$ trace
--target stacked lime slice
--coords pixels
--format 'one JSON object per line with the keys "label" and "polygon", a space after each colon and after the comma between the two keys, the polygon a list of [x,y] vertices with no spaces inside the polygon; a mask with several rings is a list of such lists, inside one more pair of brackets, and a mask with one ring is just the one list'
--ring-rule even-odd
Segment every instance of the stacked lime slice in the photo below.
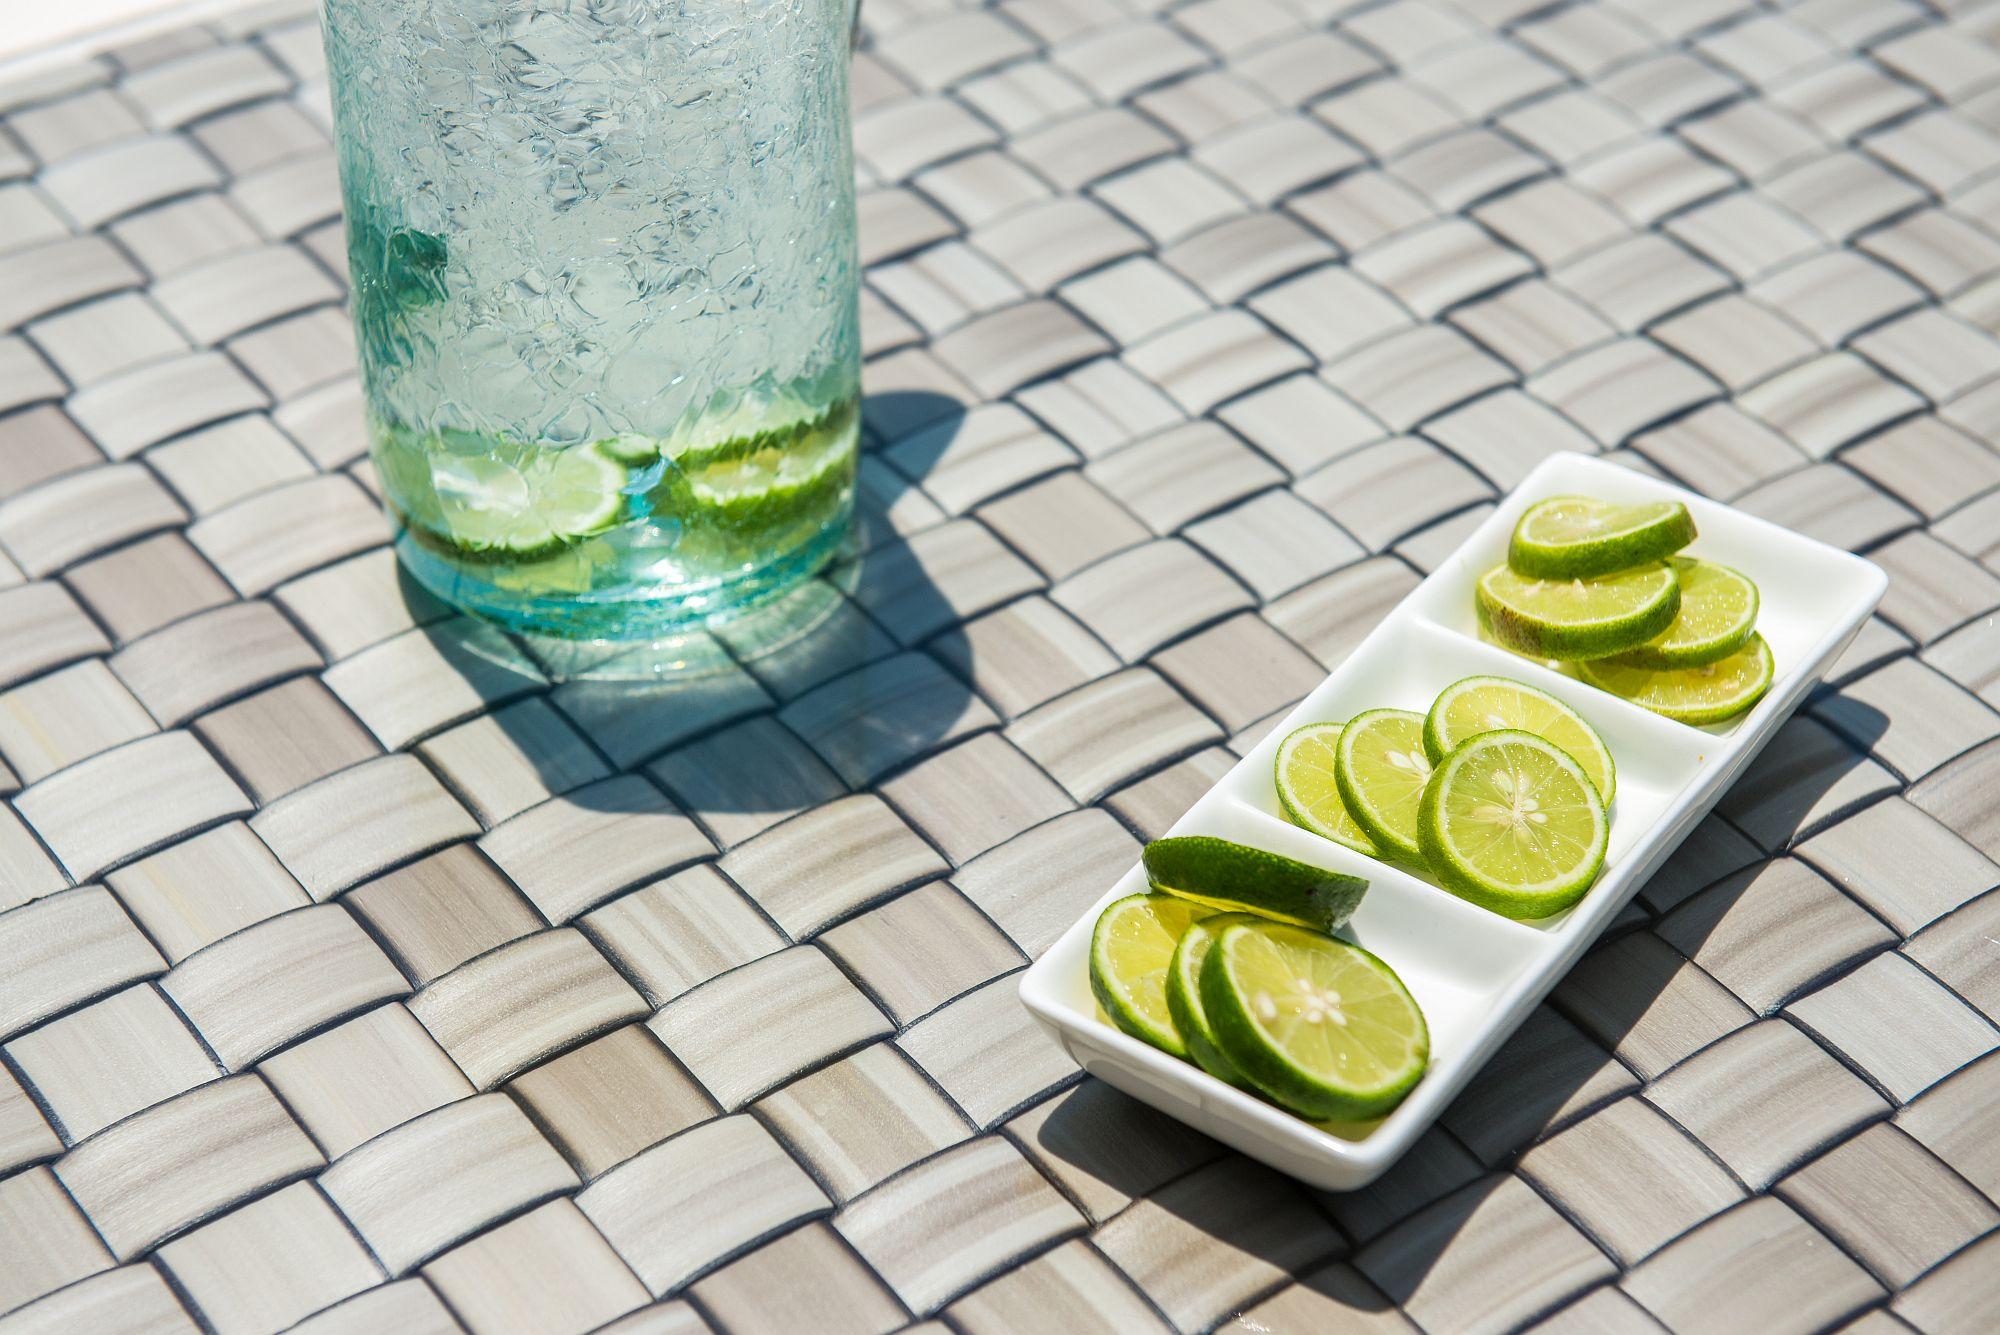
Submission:
{"label": "stacked lime slice", "polygon": [[1680,502],[1615,503],[1582,496],[1558,496],[1536,503],[1525,510],[1510,540],[1507,563],[1486,572],[1477,583],[1475,603],[1482,634],[1506,648],[1546,663],[1570,664],[1584,680],[1662,715],[1691,724],[1719,724],[1746,712],[1767,692],[1775,675],[1769,647],[1756,633],[1760,597],[1753,581],[1727,565],[1678,554],[1697,535],[1692,519]]}
{"label": "stacked lime slice", "polygon": [[1524,512],[1509,542],[1508,565],[1530,578],[1557,580],[1595,577],[1654,563],[1687,546],[1697,534],[1686,506],[1674,501],[1623,505],[1583,496],[1558,496],[1534,504]]}
{"label": "stacked lime slice", "polygon": [[[1367,882],[1237,843],[1207,836],[1176,836],[1149,843],[1143,857],[1156,891],[1119,898],[1102,911],[1092,933],[1089,983],[1107,1019],[1120,1030],[1173,1055],[1191,1060],[1211,1075],[1304,1117],[1356,1119],[1386,1115],[1421,1078],[1429,1060],[1429,1032],[1422,1011],[1393,969],[1369,951],[1329,934],[1358,904]],[[1252,911],[1216,911],[1219,904]]]}
{"label": "stacked lime slice", "polygon": [[1308,724],[1287,735],[1277,750],[1274,779],[1280,810],[1292,823],[1355,850],[1424,870],[1440,885],[1499,914],[1536,919],[1564,909],[1589,888],[1601,868],[1616,784],[1616,764],[1603,738],[1578,711],[1546,691],[1510,678],[1486,675],[1454,681],[1436,696],[1427,714],[1391,709],[1366,710],[1343,724]]}

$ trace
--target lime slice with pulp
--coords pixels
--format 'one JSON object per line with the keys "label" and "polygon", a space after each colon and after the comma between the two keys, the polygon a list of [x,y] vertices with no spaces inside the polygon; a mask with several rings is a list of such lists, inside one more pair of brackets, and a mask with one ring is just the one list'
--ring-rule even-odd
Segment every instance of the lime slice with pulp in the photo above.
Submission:
{"label": "lime slice with pulp", "polygon": [[1545,579],[1563,579],[1603,575],[1657,561],[1689,544],[1697,534],[1687,508],[1679,502],[1650,502],[1625,506],[1585,496],[1558,496],[1536,503],[1525,511],[1512,534],[1507,562],[1522,575]]}
{"label": "lime slice with pulp", "polygon": [[593,446],[528,452],[521,466],[490,454],[461,454],[440,449],[430,453],[429,472],[436,499],[436,515],[444,536],[461,551],[514,560],[533,560],[611,527],[622,515],[626,499],[621,490],[627,478],[626,468]]}
{"label": "lime slice with pulp", "polygon": [[1274,853],[1210,836],[1174,836],[1151,841],[1141,855],[1150,885],[1156,890],[1218,909],[1241,911],[1330,931],[1346,923],[1367,890],[1366,879],[1309,865]]}
{"label": "lime slice with pulp", "polygon": [[1607,663],[1580,664],[1581,675],[1590,683],[1663,716],[1692,725],[1712,724],[1731,719],[1752,707],[1769,690],[1775,676],[1771,651],[1762,636],[1754,633],[1744,647],[1728,657],[1709,664],[1677,669],[1652,670]]}
{"label": "lime slice with pulp", "polygon": [[1424,716],[1403,710],[1375,709],[1358,714],[1345,725],[1336,744],[1335,774],[1338,791],[1349,814],[1380,850],[1422,865],[1416,825],[1418,805],[1432,766],[1423,741]]}
{"label": "lime slice with pulp", "polygon": [[1199,984],[1205,1012],[1226,1057],[1236,1069],[1275,1101],[1308,1117],[1357,1119],[1381,1116],[1391,1110],[1423,1076],[1429,1057],[1429,1034],[1420,1008],[1392,969],[1368,951],[1320,933],[1276,923],[1236,923],[1221,930],[1202,964]]}
{"label": "lime slice with pulp", "polygon": [[1285,737],[1276,754],[1273,779],[1283,814],[1294,824],[1365,855],[1381,857],[1379,850],[1348,812],[1338,789],[1335,772],[1337,745],[1343,723],[1315,723],[1302,726]]}
{"label": "lime slice with pulp", "polygon": [[1183,934],[1170,962],[1166,987],[1168,1007],[1175,1026],[1195,1063],[1208,1073],[1232,1085],[1243,1086],[1247,1083],[1221,1050],[1206,1017],[1198,986],[1200,967],[1220,930],[1230,925],[1266,921],[1250,914],[1224,913],[1193,922]]}
{"label": "lime slice with pulp", "polygon": [[1613,658],[1621,666],[1655,669],[1701,666],[1725,658],[1743,647],[1753,633],[1759,609],[1759,594],[1754,583],[1734,569],[1711,561],[1676,556],[1670,562],[1680,585],[1680,606],[1675,620],[1662,634]]}
{"label": "lime slice with pulp", "polygon": [[1477,610],[1483,623],[1499,643],[1532,657],[1559,660],[1600,658],[1636,647],[1667,629],[1679,609],[1679,586],[1673,570],[1663,563],[1593,579],[1542,580],[1524,576],[1503,565],[1490,570],[1477,582]]}
{"label": "lime slice with pulp", "polygon": [[1562,748],[1582,766],[1608,806],[1615,794],[1615,766],[1609,749],[1595,730],[1573,709],[1545,691],[1511,679],[1494,676],[1474,676],[1453,683],[1440,693],[1425,720],[1424,743],[1434,764],[1465,740],[1484,732],[1513,728],[1536,734]]}
{"label": "lime slice with pulp", "polygon": [[1419,824],[1424,852],[1433,873],[1447,889],[1496,913],[1515,919],[1541,919],[1569,907],[1582,897],[1603,867],[1610,823],[1598,791],[1578,762],[1552,742],[1520,729],[1479,733],[1450,752],[1438,767],[1423,795]]}
{"label": "lime slice with pulp", "polygon": [[1211,911],[1189,901],[1166,895],[1140,893],[1116,900],[1101,913],[1093,930],[1090,953],[1090,981],[1094,997],[1117,1028],[1176,1056],[1186,1056],[1186,1047],[1167,1007],[1166,974],[1181,936],[1192,922],[1211,915]]}

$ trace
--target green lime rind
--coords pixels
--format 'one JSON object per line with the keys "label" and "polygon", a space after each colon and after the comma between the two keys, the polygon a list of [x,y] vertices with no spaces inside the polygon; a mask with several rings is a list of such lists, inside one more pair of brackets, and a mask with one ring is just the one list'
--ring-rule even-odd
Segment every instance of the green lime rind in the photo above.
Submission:
{"label": "green lime rind", "polygon": [[1754,632],[1761,602],[1756,585],[1736,570],[1711,561],[1676,556],[1670,560],[1680,587],[1680,606],[1674,622],[1657,637],[1609,659],[1619,666],[1658,670],[1702,666],[1728,657],[1745,646]]}
{"label": "green lime rind", "polygon": [[1172,836],[1152,841],[1143,850],[1142,859],[1151,889],[1220,910],[1243,912],[1330,932],[1345,924],[1358,907],[1369,885],[1364,878],[1313,866],[1265,850],[1210,836]]}
{"label": "green lime rind", "polygon": [[1380,851],[1422,867],[1423,857],[1416,833],[1417,804],[1431,767],[1422,738],[1424,716],[1408,711],[1375,708],[1356,715],[1343,727],[1336,750],[1336,783],[1350,816]]}
{"label": "green lime rind", "polygon": [[1601,872],[1608,843],[1609,819],[1600,796],[1585,771],[1566,751],[1541,737],[1521,730],[1499,730],[1474,736],[1446,755],[1424,791],[1419,830],[1429,868],[1446,889],[1481,907],[1514,920],[1540,920],[1567,909],[1581,899]]}
{"label": "green lime rind", "polygon": [[1392,968],[1363,948],[1309,930],[1276,923],[1241,923],[1222,929],[1203,961],[1198,982],[1205,1013],[1228,1061],[1254,1086],[1279,1105],[1309,1118],[1355,1120],[1379,1117],[1391,1111],[1421,1079],[1428,1065],[1430,1037],[1421,1009]]}
{"label": "green lime rind", "polygon": [[1220,930],[1230,925],[1267,921],[1251,914],[1225,913],[1192,922],[1182,935],[1169,966],[1166,995],[1170,1014],[1192,1060],[1209,1074],[1232,1085],[1246,1088],[1250,1085],[1223,1052],[1206,1017],[1199,990],[1199,969]]}
{"label": "green lime rind", "polygon": [[1548,692],[1510,678],[1489,675],[1468,677],[1448,685],[1438,695],[1425,719],[1424,745],[1434,765],[1463,742],[1480,733],[1512,727],[1531,732],[1563,748],[1585,769],[1607,807],[1615,800],[1616,766],[1610,749],[1594,728],[1575,710]]}
{"label": "green lime rind", "polygon": [[1658,670],[1629,667],[1607,662],[1579,664],[1579,669],[1585,681],[1664,717],[1696,727],[1729,721],[1753,707],[1770,690],[1775,674],[1772,653],[1762,635],[1753,633],[1747,645],[1727,658],[1698,667]]}
{"label": "green lime rind", "polygon": [[1339,792],[1336,773],[1337,745],[1344,722],[1306,724],[1284,737],[1274,758],[1274,785],[1282,813],[1293,824],[1364,855],[1379,858],[1384,855],[1351,816]]}
{"label": "green lime rind", "polygon": [[1665,631],[1673,622],[1681,605],[1678,582],[1673,570],[1663,563],[1593,579],[1542,580],[1521,576],[1505,565],[1489,570],[1477,583],[1476,605],[1481,624],[1500,644],[1531,657],[1567,661],[1600,658],[1635,648]]}
{"label": "green lime rind", "polygon": [[1177,1057],[1187,1057],[1187,1047],[1173,1019],[1166,997],[1167,974],[1174,952],[1187,927],[1212,913],[1189,901],[1171,896],[1141,893],[1116,900],[1101,912],[1092,932],[1089,972],[1091,989],[1100,1007],[1118,1029]]}
{"label": "green lime rind", "polygon": [[1696,537],[1696,527],[1686,507],[1678,502],[1650,502],[1626,506],[1585,496],[1558,496],[1536,503],[1524,512],[1510,540],[1507,563],[1522,575],[1542,579],[1591,578],[1652,563],[1684,548]]}

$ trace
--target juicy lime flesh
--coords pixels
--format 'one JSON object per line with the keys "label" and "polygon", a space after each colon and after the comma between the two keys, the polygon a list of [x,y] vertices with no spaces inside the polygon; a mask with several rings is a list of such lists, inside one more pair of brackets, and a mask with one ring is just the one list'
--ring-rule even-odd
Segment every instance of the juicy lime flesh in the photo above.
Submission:
{"label": "juicy lime flesh", "polygon": [[1619,657],[1624,665],[1655,668],[1699,666],[1725,657],[1743,647],[1753,630],[1759,609],[1759,596],[1755,584],[1737,571],[1714,562],[1678,557],[1670,562],[1680,583],[1680,606],[1674,621],[1662,634]]}
{"label": "juicy lime flesh", "polygon": [[1548,578],[1600,575],[1655,561],[1686,545],[1695,535],[1694,525],[1684,506],[1677,502],[1652,502],[1623,505],[1583,496],[1552,497],[1529,508],[1517,525],[1509,550],[1509,562],[1526,574]]}
{"label": "juicy lime flesh", "polygon": [[1575,711],[1544,691],[1510,679],[1490,676],[1463,679],[1441,691],[1426,721],[1425,742],[1435,763],[1468,738],[1494,730],[1517,729],[1538,735],[1563,749],[1582,766],[1608,806],[1615,793],[1615,763],[1601,736]]}
{"label": "juicy lime flesh", "polygon": [[1373,842],[1351,816],[1339,792],[1336,775],[1338,741],[1343,723],[1308,724],[1292,732],[1280,746],[1275,763],[1275,783],[1282,810],[1291,822],[1363,854],[1380,856]]}
{"label": "juicy lime flesh", "polygon": [[1174,1024],[1167,1001],[1167,974],[1181,934],[1195,921],[1210,916],[1211,911],[1189,901],[1166,895],[1144,894],[1123,898],[1104,909],[1092,937],[1091,980],[1093,990],[1107,1014],[1122,1031],[1181,1056],[1185,1047]]}
{"label": "juicy lime flesh", "polygon": [[1583,664],[1582,673],[1590,683],[1664,716],[1695,725],[1729,720],[1753,706],[1773,684],[1774,666],[1769,646],[1761,635],[1753,634],[1748,643],[1734,654],[1710,664],[1678,669],[1652,670],[1609,663]]}
{"label": "juicy lime flesh", "polygon": [[1261,921],[1252,914],[1223,913],[1192,922],[1182,936],[1170,966],[1167,987],[1168,1007],[1178,1030],[1195,1062],[1209,1073],[1229,1083],[1240,1084],[1244,1078],[1224,1054],[1206,1016],[1199,989],[1199,975],[1202,964],[1221,931],[1228,926]]}
{"label": "juicy lime flesh", "polygon": [[624,506],[625,467],[592,447],[580,447],[531,455],[523,467],[489,455],[438,454],[430,462],[430,480],[436,496],[439,520],[454,541],[476,550],[533,551],[599,532],[617,520]]}
{"label": "juicy lime flesh", "polygon": [[1522,575],[1505,565],[1489,570],[1478,582],[1479,613],[1495,638],[1509,647],[1534,657],[1567,660],[1603,657],[1636,647],[1668,628],[1679,608],[1679,589],[1673,569],[1662,563],[1592,579],[1538,579]]}
{"label": "juicy lime flesh", "polygon": [[1481,734],[1454,751],[1439,770],[1434,793],[1427,801],[1427,826],[1439,854],[1434,863],[1449,886],[1514,916],[1542,916],[1573,903],[1601,867],[1609,828],[1601,799],[1577,763],[1547,741],[1517,731]]}
{"label": "juicy lime flesh", "polygon": [[1417,835],[1418,806],[1432,767],[1423,739],[1424,716],[1401,710],[1372,710],[1356,716],[1344,728],[1338,743],[1337,776],[1339,791],[1352,817],[1377,845],[1413,860],[1420,860]]}
{"label": "juicy lime flesh", "polygon": [[1280,1099],[1320,1093],[1326,1101],[1307,1111],[1368,1115],[1388,1108],[1352,1106],[1400,1097],[1421,1073],[1428,1059],[1429,1035],[1421,1012],[1392,970],[1366,951],[1318,933],[1271,924],[1236,927],[1222,934],[1208,968],[1218,968],[1239,1002],[1238,1015],[1248,1023],[1219,1031],[1240,1068]]}

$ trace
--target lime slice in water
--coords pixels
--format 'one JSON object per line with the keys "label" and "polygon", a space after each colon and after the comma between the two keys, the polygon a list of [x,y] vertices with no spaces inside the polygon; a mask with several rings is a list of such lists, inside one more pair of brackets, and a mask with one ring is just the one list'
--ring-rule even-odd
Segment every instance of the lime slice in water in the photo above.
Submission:
{"label": "lime slice in water", "polygon": [[1422,860],[1416,825],[1419,801],[1432,767],[1423,742],[1424,716],[1407,711],[1376,708],[1357,715],[1344,726],[1336,747],[1336,784],[1349,814],[1378,848],[1421,866]]}
{"label": "lime slice in water", "polygon": [[1173,836],[1152,841],[1143,849],[1143,862],[1151,888],[1216,909],[1246,911],[1323,930],[1333,930],[1347,922],[1368,888],[1366,879],[1309,865],[1274,853],[1210,836]]}
{"label": "lime slice in water", "polygon": [[1211,916],[1212,911],[1185,899],[1167,895],[1142,893],[1119,899],[1104,909],[1093,930],[1090,954],[1090,983],[1098,1003],[1119,1029],[1176,1056],[1187,1056],[1187,1048],[1166,1005],[1167,971],[1181,936],[1194,921]]}
{"label": "lime slice in water", "polygon": [[1499,643],[1531,657],[1560,660],[1599,658],[1634,648],[1669,628],[1679,608],[1679,586],[1673,570],[1663,563],[1593,579],[1542,580],[1524,576],[1503,565],[1490,570],[1477,582],[1477,609],[1482,623]]}
{"label": "lime slice in water", "polygon": [[525,469],[492,455],[433,452],[429,470],[443,536],[462,551],[513,560],[534,560],[609,528],[620,519],[626,499],[621,490],[627,478],[626,468],[593,446],[535,453]]}
{"label": "lime slice in water", "polygon": [[1708,561],[1675,556],[1670,562],[1680,584],[1680,606],[1675,620],[1661,635],[1613,657],[1620,666],[1654,669],[1695,667],[1718,661],[1742,649],[1753,633],[1759,609],[1759,596],[1755,583],[1730,567]]}
{"label": "lime slice in water", "polygon": [[1218,933],[1229,925],[1266,921],[1250,914],[1223,913],[1192,923],[1183,934],[1168,968],[1166,991],[1170,1015],[1193,1060],[1208,1073],[1232,1085],[1245,1086],[1245,1079],[1223,1053],[1204,1012],[1199,990],[1199,970]]}
{"label": "lime slice in water", "polygon": [[1752,707],[1769,690],[1775,676],[1771,651],[1763,637],[1753,633],[1747,645],[1728,657],[1702,666],[1661,670],[1627,667],[1612,662],[1579,664],[1584,680],[1663,716],[1693,725],[1713,724],[1731,719]]}
{"label": "lime slice in water", "polygon": [[1319,933],[1276,923],[1236,923],[1221,930],[1202,963],[1199,984],[1205,1012],[1225,1056],[1238,1071],[1278,1103],[1311,1118],[1361,1119],[1385,1115],[1414,1087],[1428,1066],[1429,1034],[1422,1012],[1392,969],[1368,951]]}
{"label": "lime slice in water", "polygon": [[1615,793],[1615,766],[1609,749],[1595,730],[1575,711],[1554,696],[1521,682],[1497,676],[1472,676],[1449,685],[1439,695],[1426,719],[1424,733],[1425,747],[1434,764],[1467,739],[1481,733],[1513,728],[1536,734],[1562,748],[1582,766],[1608,806]]}
{"label": "lime slice in water", "polygon": [[1371,839],[1350,815],[1339,792],[1336,777],[1336,751],[1343,723],[1314,723],[1293,730],[1278,747],[1274,767],[1274,782],[1282,811],[1292,823],[1368,856],[1382,856]]}
{"label": "lime slice in water", "polygon": [[759,422],[757,429],[732,438],[716,439],[716,426],[705,423],[696,443],[671,442],[666,451],[670,461],[650,497],[654,512],[683,522],[683,545],[704,550],[711,565],[755,559],[758,548],[776,545],[788,529],[805,523],[818,524],[830,519],[844,491],[852,485],[857,464],[855,445],[855,403],[849,398],[817,414],[771,425],[768,406],[752,419],[741,412],[728,419]]}
{"label": "lime slice in water", "polygon": [[1582,767],[1561,747],[1523,730],[1502,730],[1478,734],[1451,751],[1439,765],[1422,797],[1420,828],[1425,857],[1442,884],[1465,899],[1512,919],[1540,919],[1569,907],[1584,895],[1603,865],[1610,826],[1603,800]]}
{"label": "lime slice in water", "polygon": [[1524,512],[1511,538],[1507,562],[1522,575],[1545,579],[1564,579],[1602,575],[1657,561],[1689,544],[1697,534],[1687,508],[1679,502],[1652,502],[1626,506],[1583,496],[1558,496],[1537,503]]}

